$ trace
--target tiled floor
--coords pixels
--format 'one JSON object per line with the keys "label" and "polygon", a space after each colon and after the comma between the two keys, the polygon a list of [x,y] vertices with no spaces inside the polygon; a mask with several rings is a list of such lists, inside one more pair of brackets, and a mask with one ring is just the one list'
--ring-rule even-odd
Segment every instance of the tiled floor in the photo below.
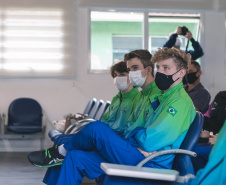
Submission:
{"label": "tiled floor", "polygon": [[[27,154],[29,153],[17,152],[0,152],[0,185],[5,185],[3,184],[12,185],[43,185],[42,180],[46,171],[46,169],[40,168],[34,167],[36,166],[31,165],[27,159]],[[89,185],[94,184],[93,181],[88,181],[90,180],[85,179],[82,184],[84,185],[89,184]]]}

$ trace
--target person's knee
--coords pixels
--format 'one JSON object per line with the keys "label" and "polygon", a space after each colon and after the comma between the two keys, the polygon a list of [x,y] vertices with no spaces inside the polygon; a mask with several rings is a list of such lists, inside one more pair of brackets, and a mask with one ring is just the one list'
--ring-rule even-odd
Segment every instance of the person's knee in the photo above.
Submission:
{"label": "person's knee", "polygon": [[84,154],[85,152],[81,150],[71,150],[69,151],[68,151],[66,156],[71,158],[72,159],[76,159],[72,161],[79,161],[84,159]]}
{"label": "person's knee", "polygon": [[109,126],[106,124],[100,121],[94,121],[96,122],[92,122],[85,126],[85,127],[86,130],[99,131],[97,132],[102,131],[106,129],[109,129]]}

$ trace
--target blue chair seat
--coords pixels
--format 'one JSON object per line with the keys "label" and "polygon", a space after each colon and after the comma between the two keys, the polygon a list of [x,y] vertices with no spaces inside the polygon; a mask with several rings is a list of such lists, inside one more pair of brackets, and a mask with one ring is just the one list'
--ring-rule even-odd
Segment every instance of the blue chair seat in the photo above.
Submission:
{"label": "blue chair seat", "polygon": [[43,114],[42,113],[42,109],[40,105],[36,100],[29,98],[18,98],[11,103],[8,110],[8,121],[7,130],[11,132],[18,133],[27,133],[25,134],[33,133],[42,132],[42,118]]}

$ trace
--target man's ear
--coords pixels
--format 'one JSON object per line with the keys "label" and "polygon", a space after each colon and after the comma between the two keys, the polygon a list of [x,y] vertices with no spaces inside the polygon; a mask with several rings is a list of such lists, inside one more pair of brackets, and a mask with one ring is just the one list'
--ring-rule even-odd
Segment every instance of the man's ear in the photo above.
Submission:
{"label": "man's ear", "polygon": [[181,69],[179,73],[181,75],[179,76],[183,78],[186,74],[186,72],[187,74],[186,69],[182,68],[184,69]]}
{"label": "man's ear", "polygon": [[152,75],[152,67],[151,66],[147,66],[147,69],[148,75]]}
{"label": "man's ear", "polygon": [[196,74],[197,77],[200,77],[202,73],[201,69],[200,72],[199,70]]}

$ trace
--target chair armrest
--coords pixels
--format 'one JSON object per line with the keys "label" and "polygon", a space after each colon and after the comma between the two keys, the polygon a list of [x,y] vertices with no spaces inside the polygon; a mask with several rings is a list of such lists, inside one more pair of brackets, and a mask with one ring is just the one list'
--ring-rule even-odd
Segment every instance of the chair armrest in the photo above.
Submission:
{"label": "chair armrest", "polygon": [[85,122],[90,122],[97,121],[91,118],[86,118],[88,119],[85,119],[78,121],[79,125],[80,125]]}
{"label": "chair armrest", "polygon": [[105,173],[106,174],[110,176],[123,177],[127,177],[142,179],[155,180],[167,182],[186,183],[192,178],[195,178],[195,176],[191,174],[188,174],[184,176],[179,176],[179,172],[175,170],[167,169],[161,169],[145,167],[132,166],[128,165],[113,164],[107,163],[101,163],[101,168]]}
{"label": "chair armrest", "polygon": [[193,157],[196,157],[197,155],[196,153],[188,150],[178,149],[169,149],[171,150],[166,150],[155,153],[144,159],[139,163],[138,164],[138,165],[136,166],[141,167],[147,162],[154,158],[162,155],[171,154],[184,154],[189,155]]}
{"label": "chair armrest", "polygon": [[76,131],[77,131],[77,128],[81,128],[80,127],[85,125],[82,124],[87,123],[89,123],[95,121],[97,121],[91,118],[87,118],[87,119],[80,120],[78,121],[74,120],[75,122],[68,127],[64,133],[67,134],[71,133],[69,134],[71,134]]}
{"label": "chair armrest", "polygon": [[72,123],[71,121],[71,125],[65,130],[64,134],[69,134],[73,128],[79,125],[79,122],[75,120],[74,119]]}
{"label": "chair armrest", "polygon": [[88,114],[79,113],[76,113],[77,115],[86,116],[87,118]]}
{"label": "chair armrest", "polygon": [[88,119],[87,119],[79,121],[79,124],[75,126],[75,127],[71,129],[70,134],[72,134],[77,131],[80,131],[83,127],[91,122],[95,121],[95,120],[90,118]]}
{"label": "chair armrest", "polygon": [[101,169],[108,175],[122,177],[129,177],[143,179],[155,180],[172,182],[183,183],[188,182],[190,178],[195,178],[195,176],[191,174],[187,174],[186,176],[179,176],[179,172],[175,170],[165,169],[161,169],[145,167],[142,167],[145,163],[156,157],[163,155],[170,154],[184,154],[189,155],[195,157],[197,154],[193,152],[187,150],[177,149],[170,149],[172,150],[167,150],[155,153],[141,161],[137,166],[124,165],[105,163],[101,163]]}
{"label": "chair armrest", "polygon": [[128,177],[145,179],[162,180],[168,181],[175,182],[176,180],[179,176],[179,172],[175,170],[161,169],[145,167],[132,166],[128,165],[124,165],[105,163],[101,163],[101,168],[107,175],[124,177]]}

